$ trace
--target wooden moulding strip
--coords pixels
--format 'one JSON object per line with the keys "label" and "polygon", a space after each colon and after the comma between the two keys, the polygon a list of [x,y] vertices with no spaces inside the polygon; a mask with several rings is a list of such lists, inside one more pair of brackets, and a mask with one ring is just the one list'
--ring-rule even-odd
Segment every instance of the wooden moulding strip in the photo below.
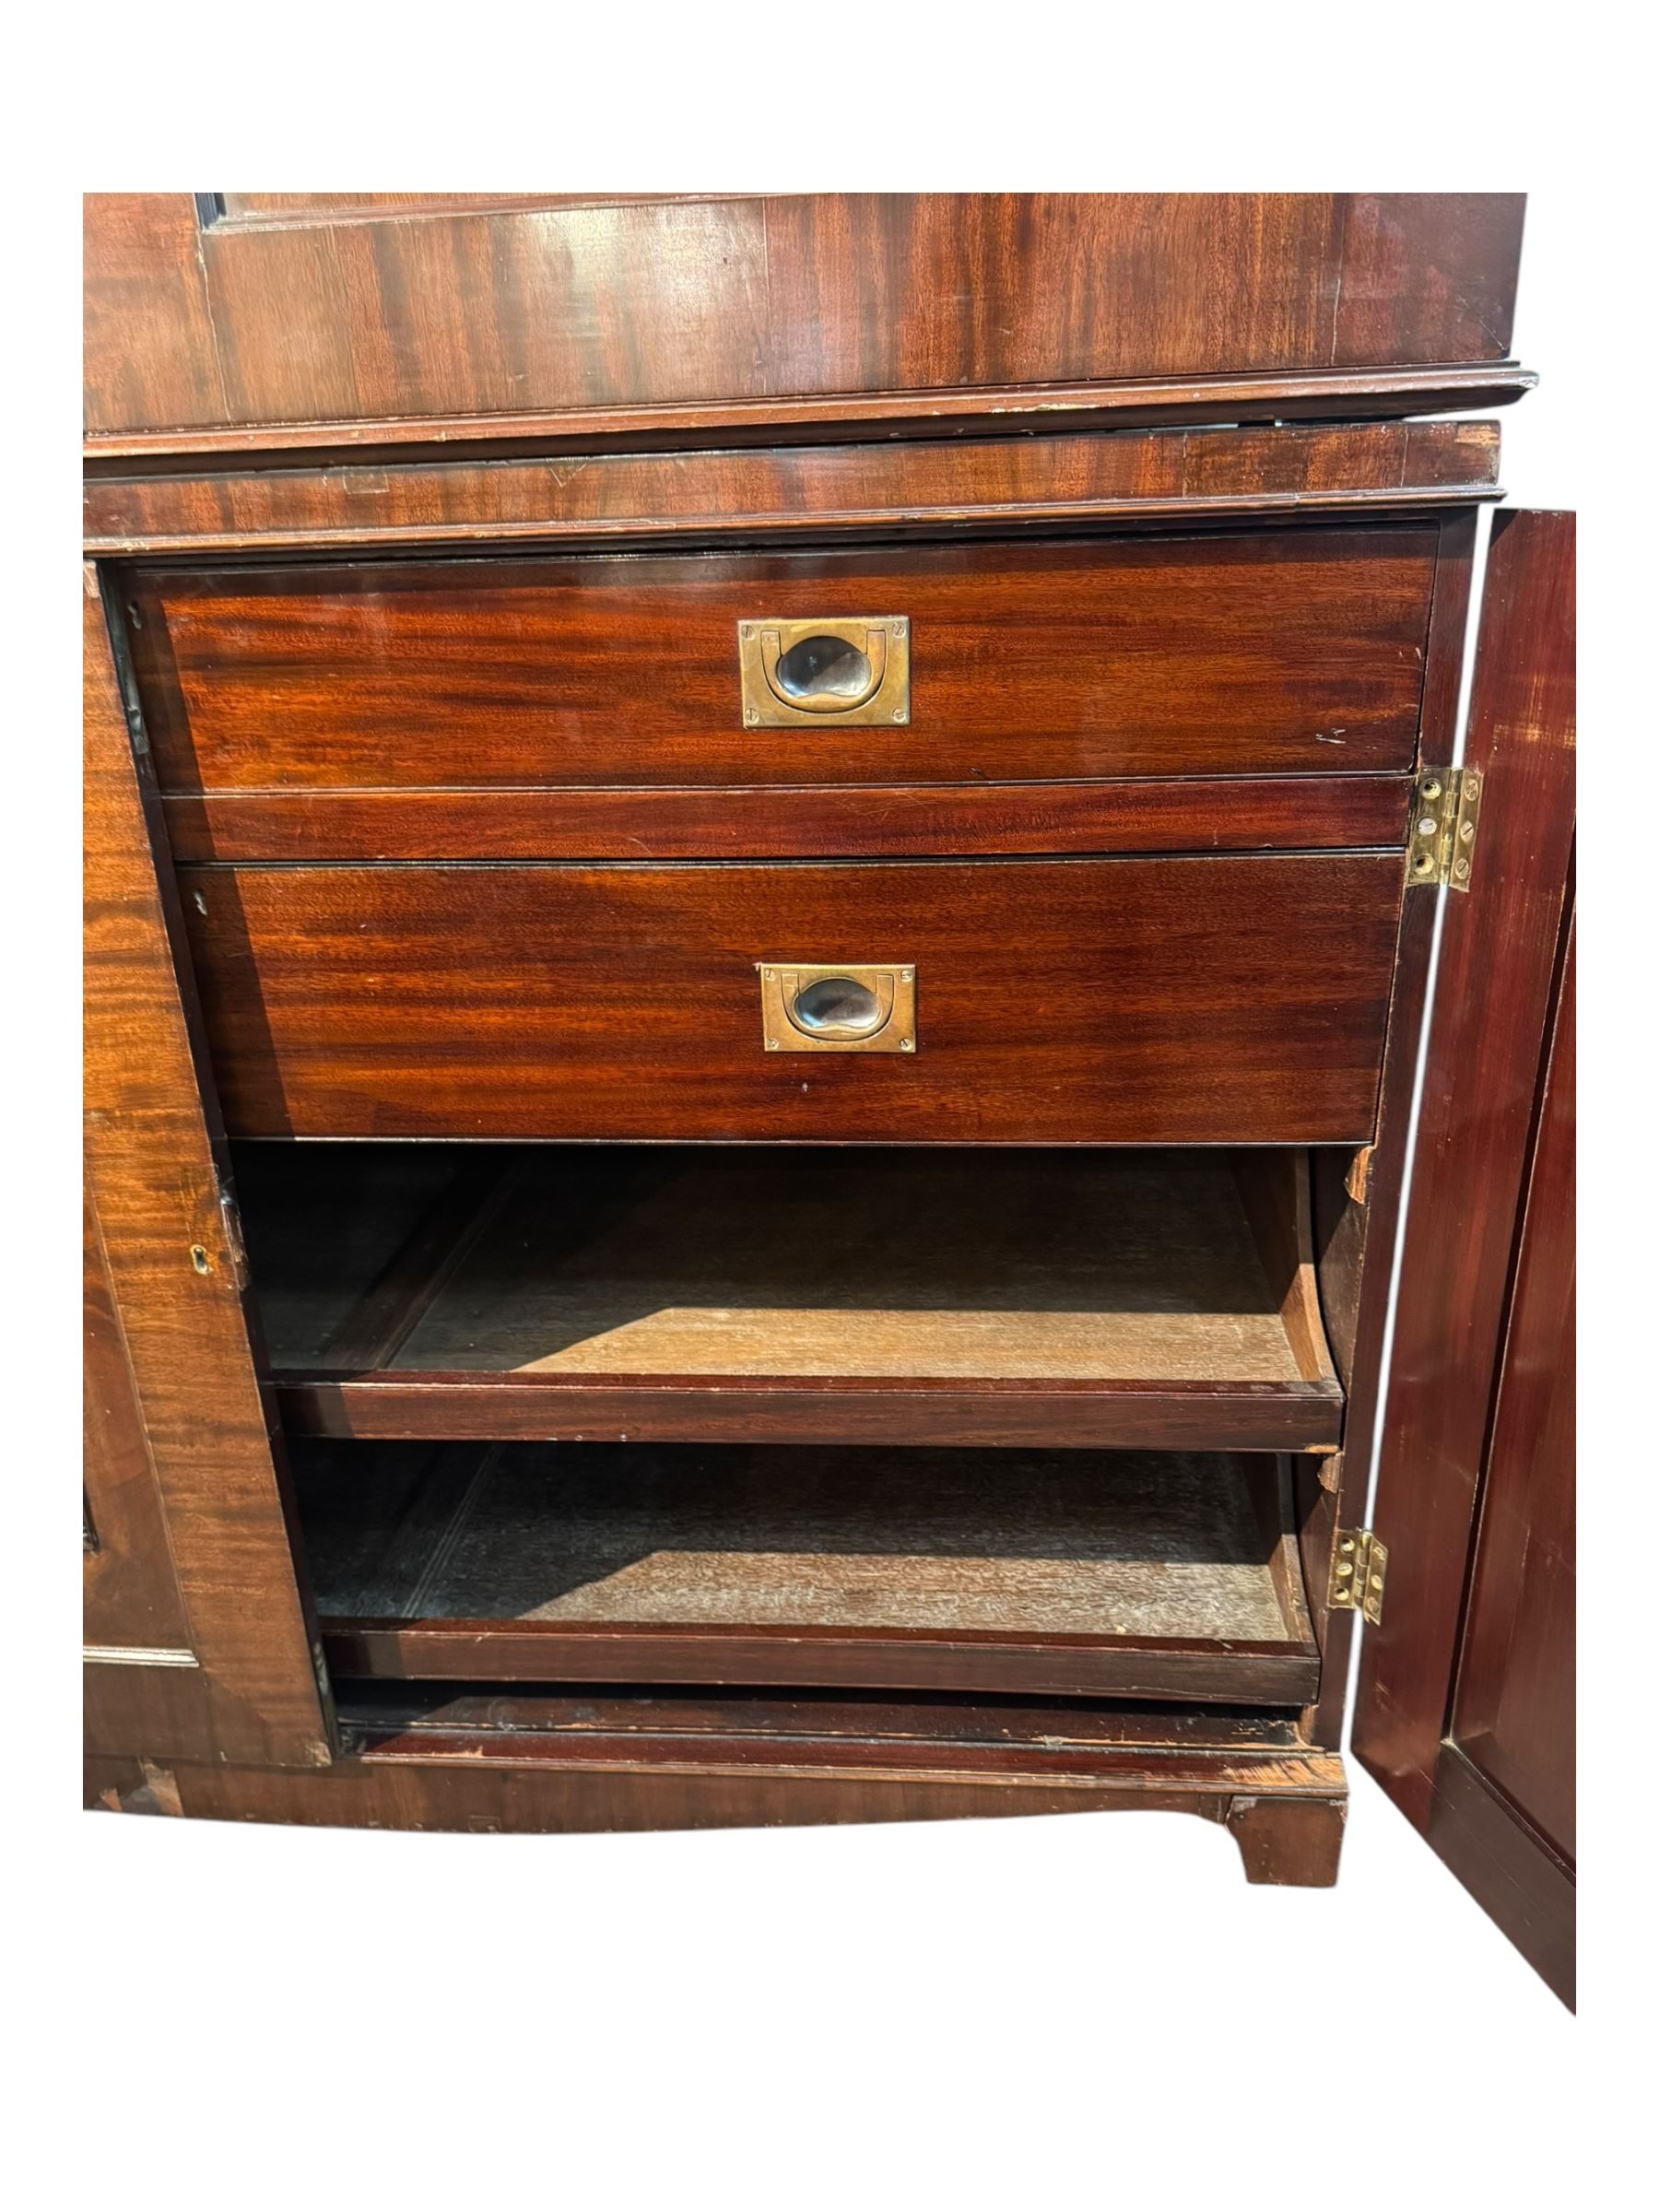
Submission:
{"label": "wooden moulding strip", "polygon": [[834,786],[665,786],[243,790],[168,794],[162,801],[172,851],[179,863],[575,860],[845,858],[1327,850],[1404,845],[1413,779],[1400,774]]}
{"label": "wooden moulding strip", "polygon": [[1218,420],[1229,408],[1281,421],[1431,414],[1512,404],[1537,384],[1536,373],[1511,361],[1398,369],[985,387],[640,407],[596,407],[536,414],[457,415],[98,433],[84,441],[88,468],[132,470],[144,465],[179,474],[179,465],[325,465],[381,457],[507,457],[602,442],[610,449],[776,441],[781,432],[797,440],[845,441],[877,428],[886,436],[937,437],[1009,428],[1010,418],[1050,430]]}
{"label": "wooden moulding strip", "polygon": [[929,1381],[900,1383],[853,1378],[831,1380],[575,1377],[477,1373],[384,1373],[371,1379],[296,1371],[276,1375],[284,1427],[293,1436],[379,1439],[494,1437],[508,1440],[931,1443],[1265,1451],[1332,1450],[1340,1441],[1344,1400],[1339,1383],[1091,1382],[1066,1386],[1006,1381],[978,1384]]}
{"label": "wooden moulding strip", "polygon": [[760,535],[811,538],[865,531],[1051,528],[1150,519],[1425,508],[1498,498],[1498,427],[1492,423],[1354,424],[1323,428],[1148,431],[1018,439],[663,453],[587,453],[560,460],[462,462],[169,477],[95,477],[85,486],[85,539],[89,554],[196,553],[543,540],[594,543]]}
{"label": "wooden moulding strip", "polygon": [[1312,1643],[1193,1640],[932,1634],[889,1629],[861,1632],[818,1627],[775,1630],[616,1625],[598,1630],[489,1620],[391,1621],[331,1618],[323,1625],[329,1666],[343,1677],[404,1679],[665,1683],[818,1688],[837,1684],[883,1689],[1109,1697],[1296,1707],[1317,1695],[1320,1658]]}

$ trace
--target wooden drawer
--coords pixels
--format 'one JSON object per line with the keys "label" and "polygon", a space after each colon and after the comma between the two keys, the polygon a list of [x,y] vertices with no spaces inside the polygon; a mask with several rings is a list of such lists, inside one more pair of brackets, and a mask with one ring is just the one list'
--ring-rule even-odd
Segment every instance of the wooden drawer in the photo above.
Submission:
{"label": "wooden drawer", "polygon": [[[1406,771],[1414,759],[1437,537],[1431,526],[1305,527],[1182,537],[893,547],[880,551],[461,560],[147,574],[133,583],[134,645],[161,786],[172,792],[479,786],[917,785],[984,781]],[[890,616],[908,619],[911,662],[909,721],[852,727],[830,714],[804,726],[747,728],[739,694],[738,623]]]}
{"label": "wooden drawer", "polygon": [[[762,865],[201,867],[180,871],[187,918],[229,1126],[242,1135],[1148,1144],[1364,1141],[1371,1137],[1404,875],[1397,852],[1233,857]],[[905,963],[916,973],[913,1052],[765,1050],[759,962]]]}

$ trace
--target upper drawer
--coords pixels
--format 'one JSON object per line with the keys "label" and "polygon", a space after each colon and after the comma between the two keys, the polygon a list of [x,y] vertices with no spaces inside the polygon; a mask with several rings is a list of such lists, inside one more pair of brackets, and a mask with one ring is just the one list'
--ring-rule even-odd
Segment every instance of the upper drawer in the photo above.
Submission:
{"label": "upper drawer", "polygon": [[[1386,526],[1037,544],[901,547],[857,553],[691,554],[147,572],[132,592],[135,653],[161,782],[169,790],[404,786],[903,783],[1407,769],[1414,759],[1436,540],[1431,528]],[[738,624],[905,617],[911,654],[910,714],[901,725],[850,726],[831,712],[806,726],[747,727],[741,702]]]}

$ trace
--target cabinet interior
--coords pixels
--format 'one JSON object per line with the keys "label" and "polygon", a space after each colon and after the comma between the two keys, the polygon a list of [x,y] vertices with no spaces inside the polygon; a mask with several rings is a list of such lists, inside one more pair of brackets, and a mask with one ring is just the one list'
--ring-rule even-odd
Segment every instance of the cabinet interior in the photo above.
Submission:
{"label": "cabinet interior", "polygon": [[[705,1412],[724,1388],[768,1397],[775,1424],[794,1385],[819,1385],[869,1406],[909,1396],[886,1441],[1171,1443],[1272,1449],[1335,1447],[1343,1398],[1324,1335],[1312,1268],[1306,1163],[1300,1152],[844,1150],[420,1146],[242,1147],[238,1184],[272,1371],[298,1420],[327,1429],[346,1386],[353,1435],[602,1436],[606,1424],[582,1418],[589,1391],[636,1413],[617,1433],[648,1434],[651,1394],[671,1386]],[[998,1426],[982,1438],[929,1426],[947,1398]],[[839,1441],[833,1412],[787,1441]]]}
{"label": "cabinet interior", "polygon": [[1319,1460],[1339,1442],[1344,1394],[1327,1348],[1313,1258],[1310,1159],[1304,1152],[630,1147],[372,1144],[241,1144],[235,1165],[254,1298],[289,1444],[302,1547],[332,1667],[344,1677],[880,1688],[1301,1705],[1318,1695],[1319,1653],[1311,1606]]}

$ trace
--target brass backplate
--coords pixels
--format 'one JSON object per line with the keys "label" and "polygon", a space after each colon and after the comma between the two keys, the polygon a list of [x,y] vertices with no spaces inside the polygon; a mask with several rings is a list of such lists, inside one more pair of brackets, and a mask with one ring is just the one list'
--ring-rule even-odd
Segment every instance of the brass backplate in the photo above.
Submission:
{"label": "brass backplate", "polygon": [[746,727],[818,726],[826,728],[909,724],[911,712],[911,623],[905,616],[744,620],[737,625],[742,718]]}
{"label": "brass backplate", "polygon": [[1417,779],[1407,865],[1407,883],[1467,892],[1470,886],[1482,791],[1481,777],[1475,770],[1425,769]]}
{"label": "brass backplate", "polygon": [[916,1050],[916,971],[913,966],[858,963],[807,963],[780,960],[759,963],[764,1048],[770,1052],[801,1053],[846,1052],[912,1053]]}

